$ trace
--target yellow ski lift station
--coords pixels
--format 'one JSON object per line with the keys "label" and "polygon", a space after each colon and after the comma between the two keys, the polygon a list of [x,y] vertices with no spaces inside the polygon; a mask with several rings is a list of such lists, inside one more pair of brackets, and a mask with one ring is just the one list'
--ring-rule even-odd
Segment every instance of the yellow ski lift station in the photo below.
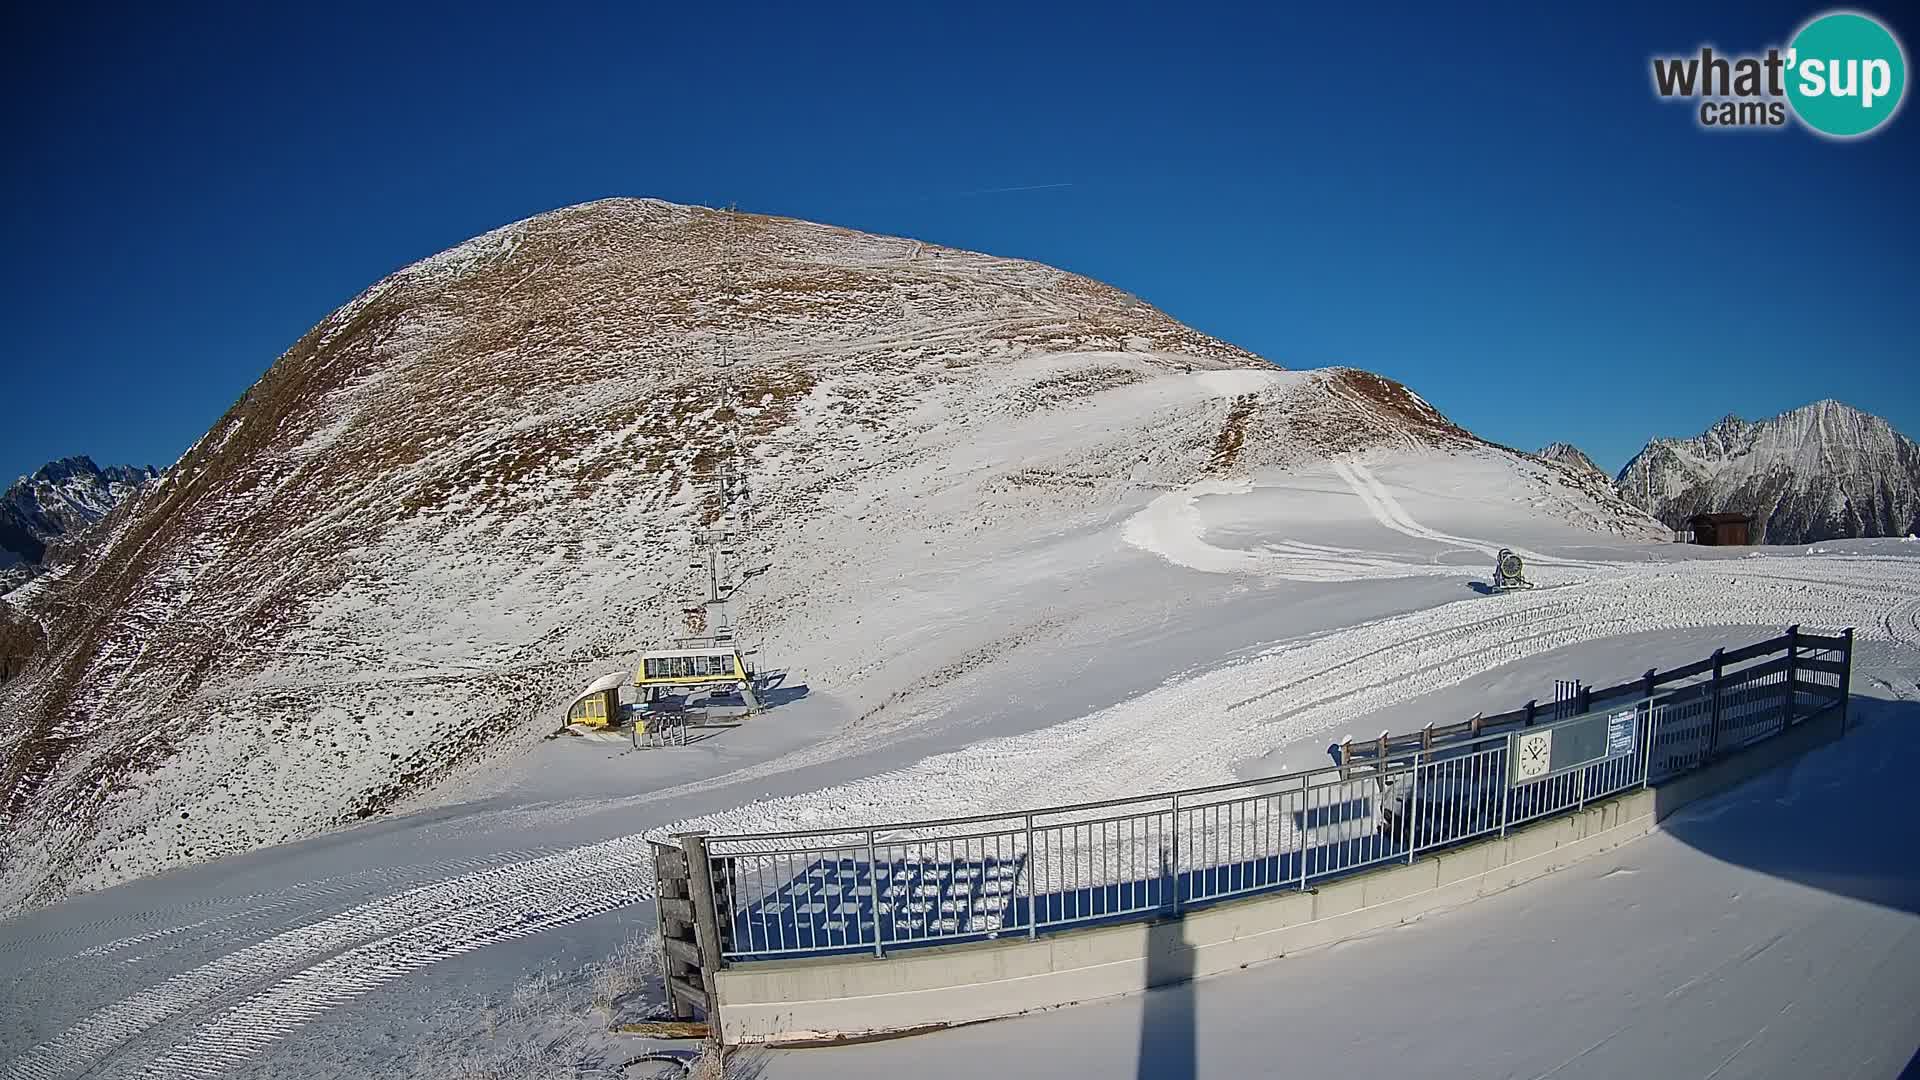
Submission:
{"label": "yellow ski lift station", "polygon": [[758,712],[759,704],[752,685],[752,673],[735,643],[722,641],[712,645],[645,652],[634,676],[634,685],[639,687],[642,704],[652,702],[658,691],[667,688],[727,684],[737,687],[750,712]]}

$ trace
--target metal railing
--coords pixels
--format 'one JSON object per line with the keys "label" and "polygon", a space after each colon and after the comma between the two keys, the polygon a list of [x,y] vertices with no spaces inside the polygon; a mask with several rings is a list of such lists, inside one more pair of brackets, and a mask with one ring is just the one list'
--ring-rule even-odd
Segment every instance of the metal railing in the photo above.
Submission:
{"label": "metal railing", "polygon": [[689,721],[684,714],[676,712],[636,712],[630,730],[630,742],[634,749],[687,746],[690,742]]}
{"label": "metal railing", "polygon": [[[882,825],[726,836],[691,834],[683,843],[710,866],[709,909],[720,963],[809,955],[887,952],[919,946],[1039,934],[1073,926],[1176,915],[1187,907],[1313,884],[1585,807],[1586,803],[1693,770],[1845,702],[1853,636],[1803,635],[1796,626],[1784,636],[1603,691],[1574,683],[1579,708],[1516,711],[1520,724],[1480,722],[1363,743],[1377,752],[1361,756],[1344,745],[1337,765],[1274,777],[1145,796],[1007,813]],[[1513,757],[1526,733],[1601,722],[1609,724],[1605,755],[1523,782]]]}

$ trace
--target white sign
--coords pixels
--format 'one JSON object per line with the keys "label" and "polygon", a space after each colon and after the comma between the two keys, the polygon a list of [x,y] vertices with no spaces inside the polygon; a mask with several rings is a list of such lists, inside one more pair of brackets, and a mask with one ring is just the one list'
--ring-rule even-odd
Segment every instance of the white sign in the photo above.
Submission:
{"label": "white sign", "polygon": [[1629,755],[1635,752],[1637,725],[1637,709],[1630,708],[1610,714],[1608,725],[1607,757],[1611,758]]}
{"label": "white sign", "polygon": [[1529,780],[1546,774],[1550,770],[1551,760],[1552,728],[1520,734],[1516,740],[1515,749],[1516,756],[1515,775],[1517,780]]}

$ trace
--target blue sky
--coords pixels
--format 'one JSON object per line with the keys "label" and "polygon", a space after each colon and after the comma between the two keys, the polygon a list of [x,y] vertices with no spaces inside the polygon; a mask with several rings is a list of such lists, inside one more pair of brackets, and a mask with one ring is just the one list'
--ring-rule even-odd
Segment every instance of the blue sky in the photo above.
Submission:
{"label": "blue sky", "polygon": [[1650,435],[1694,434],[1728,411],[1755,418],[1828,396],[1871,409],[1920,436],[1920,223],[1913,194],[1920,117],[1910,105],[1879,136],[1844,144],[1789,131],[1710,134],[1650,91],[1650,56],[1781,44],[1818,6],[1462,7],[1329,5],[1320,11],[1123,5],[663,6],[505,8],[478,5],[21,10],[9,25],[4,81],[4,396],[0,472],[11,476],[68,453],[107,462],[170,463],[304,330],[384,273],[497,225],[560,205],[622,193],[785,214],[1050,263],[1125,287],[1187,322],[1292,367],[1353,364],[1401,379],[1481,436],[1527,449],[1565,438],[1615,469]]}

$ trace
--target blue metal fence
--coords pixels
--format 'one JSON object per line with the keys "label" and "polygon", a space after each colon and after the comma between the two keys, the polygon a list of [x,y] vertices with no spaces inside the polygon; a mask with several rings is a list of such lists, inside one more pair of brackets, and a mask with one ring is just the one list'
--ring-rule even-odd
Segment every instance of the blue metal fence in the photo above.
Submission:
{"label": "blue metal fence", "polygon": [[[1354,753],[1350,744],[1328,768],[1177,792],[1011,813],[896,824],[698,838],[710,868],[711,905],[723,963],[842,953],[887,954],[901,949],[1042,933],[1095,923],[1160,917],[1234,897],[1295,889],[1582,808],[1589,802],[1690,771],[1846,702],[1853,631],[1829,638],[1792,629],[1784,636],[1605,690],[1564,683],[1550,711],[1529,706],[1504,717],[1363,743],[1372,753]],[[1616,717],[1618,729],[1602,756],[1526,780],[1514,755],[1530,734],[1560,730],[1598,716]]]}

